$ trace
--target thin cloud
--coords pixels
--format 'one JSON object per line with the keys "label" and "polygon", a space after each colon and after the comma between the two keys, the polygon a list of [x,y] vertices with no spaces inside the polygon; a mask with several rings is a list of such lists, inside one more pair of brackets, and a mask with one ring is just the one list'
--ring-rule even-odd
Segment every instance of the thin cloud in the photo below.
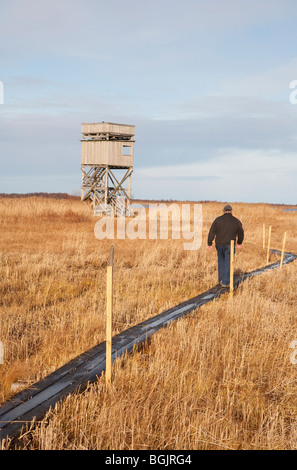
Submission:
{"label": "thin cloud", "polygon": [[[176,165],[165,167],[145,168],[138,170],[134,180],[134,189],[139,197],[150,198],[152,193],[163,199],[176,197],[185,200],[206,200],[263,202],[296,204],[295,191],[295,177],[297,170],[297,159],[295,153],[284,154],[277,149],[259,149],[252,151],[248,149],[221,149],[214,157],[206,162],[198,162],[186,165]],[[178,186],[175,184],[178,179]]]}

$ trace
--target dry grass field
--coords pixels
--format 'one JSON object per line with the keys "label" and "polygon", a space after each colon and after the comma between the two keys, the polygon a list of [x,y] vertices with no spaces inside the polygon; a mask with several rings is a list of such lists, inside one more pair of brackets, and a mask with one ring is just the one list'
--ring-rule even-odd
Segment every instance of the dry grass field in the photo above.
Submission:
{"label": "dry grass field", "polygon": [[[297,366],[290,362],[290,343],[297,339],[296,285],[297,271],[295,262],[280,269],[263,274],[243,283],[236,292],[233,300],[226,296],[203,307],[186,318],[181,319],[155,334],[149,344],[115,362],[112,385],[107,390],[103,378],[80,395],[73,395],[48,413],[42,422],[15,442],[3,441],[2,449],[111,449],[115,450],[224,449],[297,449]],[[94,235],[95,218],[88,205],[77,200],[62,200],[31,197],[19,199],[0,198],[0,257],[0,339],[4,346],[4,364],[0,366],[0,403],[12,396],[14,384],[21,382],[28,386],[105,339],[105,304],[106,270],[111,240],[97,240]],[[203,245],[198,251],[184,251],[182,240],[113,240],[115,255],[114,278],[114,335],[140,322],[203,292],[217,283],[217,261],[215,249],[209,252],[206,247],[207,234],[213,218],[222,213],[223,203],[207,202],[203,204]],[[272,226],[271,248],[282,249],[283,232],[287,231],[286,251],[297,252],[297,212],[288,213],[280,206],[233,203],[233,214],[243,220],[245,239],[242,249],[235,254],[235,272],[249,271],[266,265],[266,252],[262,246],[262,225]],[[271,255],[271,261],[278,260],[278,255]]]}

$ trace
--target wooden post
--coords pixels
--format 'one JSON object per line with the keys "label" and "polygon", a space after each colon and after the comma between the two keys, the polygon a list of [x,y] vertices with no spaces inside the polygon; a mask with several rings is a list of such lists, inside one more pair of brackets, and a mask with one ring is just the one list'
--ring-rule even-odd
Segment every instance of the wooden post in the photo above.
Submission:
{"label": "wooden post", "polygon": [[263,223],[263,249],[265,249],[265,223]]}
{"label": "wooden post", "polygon": [[269,262],[270,256],[270,251],[271,235],[271,226],[269,226],[269,233],[268,240],[267,255],[267,263]]}
{"label": "wooden post", "polygon": [[231,240],[230,247],[230,297],[233,298],[234,287],[233,283],[234,271],[234,240]]}
{"label": "wooden post", "polygon": [[3,343],[4,342],[0,341],[0,364],[4,364],[4,348]]}
{"label": "wooden post", "polygon": [[106,382],[108,385],[111,381],[112,357],[112,313],[113,301],[112,303],[113,297],[113,266],[114,248],[112,245],[110,248],[110,255],[109,264],[107,267],[107,288],[106,292],[107,296],[106,319]]}
{"label": "wooden post", "polygon": [[283,261],[284,255],[285,246],[286,238],[286,233],[285,231],[283,239],[283,243],[281,257],[280,268],[282,268]]}

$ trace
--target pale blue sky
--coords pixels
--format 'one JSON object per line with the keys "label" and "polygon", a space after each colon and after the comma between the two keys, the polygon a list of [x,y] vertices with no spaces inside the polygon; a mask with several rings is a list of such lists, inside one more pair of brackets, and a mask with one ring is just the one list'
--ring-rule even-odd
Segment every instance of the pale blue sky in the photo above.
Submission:
{"label": "pale blue sky", "polygon": [[147,2],[140,0],[87,0],[83,2],[76,0],[2,0],[0,4],[0,80],[4,85],[4,104],[0,104],[0,192],[71,192],[80,189],[80,151],[81,123],[108,121],[136,125],[135,168],[132,180],[132,194],[139,198],[153,198],[285,203],[297,204],[297,105],[290,103],[290,83],[297,78],[297,2],[293,0],[151,0]]}

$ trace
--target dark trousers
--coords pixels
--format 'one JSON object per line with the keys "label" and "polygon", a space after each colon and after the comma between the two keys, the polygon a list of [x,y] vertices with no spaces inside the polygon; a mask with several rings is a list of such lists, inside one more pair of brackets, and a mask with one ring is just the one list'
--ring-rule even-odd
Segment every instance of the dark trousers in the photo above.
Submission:
{"label": "dark trousers", "polygon": [[[226,245],[222,246],[216,246],[218,258],[218,281],[225,285],[229,285],[230,283],[230,245]],[[235,249],[234,247],[234,251],[235,253]]]}

